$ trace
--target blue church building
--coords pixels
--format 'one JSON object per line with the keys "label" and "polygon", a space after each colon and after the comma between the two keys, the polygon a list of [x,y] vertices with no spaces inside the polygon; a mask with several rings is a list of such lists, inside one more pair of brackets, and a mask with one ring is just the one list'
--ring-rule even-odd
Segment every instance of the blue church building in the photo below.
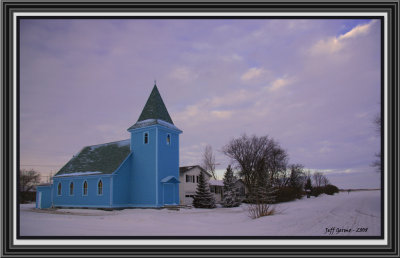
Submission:
{"label": "blue church building", "polygon": [[166,205],[179,205],[179,135],[183,132],[175,126],[167,110],[156,85],[155,85],[136,123],[127,129],[130,134],[130,139],[126,140],[90,146],[85,147],[54,175],[52,184],[37,186],[36,208],[65,207],[117,208],[138,207],[162,207]]}

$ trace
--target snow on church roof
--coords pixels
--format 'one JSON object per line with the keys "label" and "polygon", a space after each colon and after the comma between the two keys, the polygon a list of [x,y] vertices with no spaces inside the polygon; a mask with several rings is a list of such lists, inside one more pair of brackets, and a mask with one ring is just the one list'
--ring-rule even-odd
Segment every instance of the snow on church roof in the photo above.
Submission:
{"label": "snow on church roof", "polygon": [[55,176],[59,176],[68,175],[68,176],[77,175],[76,173],[98,172],[100,173],[109,174],[113,173],[130,153],[130,139],[125,140],[101,144],[89,146],[84,147],[81,151],[77,154],[63,167],[59,170]]}
{"label": "snow on church roof", "polygon": [[54,177],[58,177],[73,176],[89,175],[98,174],[102,174],[102,172],[97,171],[93,172],[87,171],[89,172],[83,172],[69,173],[57,175]]}
{"label": "snow on church roof", "polygon": [[133,129],[150,126],[151,125],[159,124],[169,128],[172,129],[180,131],[182,131],[179,129],[174,125],[170,123],[164,121],[160,119],[145,119],[147,120],[140,121],[131,126],[128,130]]}

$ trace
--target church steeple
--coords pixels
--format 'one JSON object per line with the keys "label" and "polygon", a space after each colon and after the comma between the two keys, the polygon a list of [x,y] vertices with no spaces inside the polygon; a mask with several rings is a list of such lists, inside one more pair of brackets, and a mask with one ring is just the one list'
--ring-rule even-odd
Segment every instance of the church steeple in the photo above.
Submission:
{"label": "church steeple", "polygon": [[131,136],[131,146],[132,160],[130,164],[132,171],[130,174],[129,187],[131,189],[130,201],[137,206],[144,205],[148,207],[160,207],[166,205],[175,204],[179,204],[179,135],[183,132],[174,125],[165,105],[161,97],[155,81],[153,88],[141,113],[137,122],[127,129]]}
{"label": "church steeple", "polygon": [[160,119],[172,124],[173,124],[173,122],[162,99],[157,87],[155,83],[151,93],[139,117],[138,122],[141,121],[149,119]]}
{"label": "church steeple", "polygon": [[148,99],[139,117],[139,118],[135,124],[128,128],[128,131],[134,129],[152,125],[157,124],[162,124],[165,126],[172,128],[181,132],[174,124],[169,114],[160,94],[157,87],[156,82],[155,82],[154,86]]}

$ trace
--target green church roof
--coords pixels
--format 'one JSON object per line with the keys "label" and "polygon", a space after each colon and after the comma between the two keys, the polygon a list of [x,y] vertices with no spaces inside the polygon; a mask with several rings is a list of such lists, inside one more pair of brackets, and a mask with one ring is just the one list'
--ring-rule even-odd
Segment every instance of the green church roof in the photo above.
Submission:
{"label": "green church roof", "polygon": [[173,124],[173,122],[161,97],[156,85],[155,84],[150,95],[147,101],[137,122],[143,121],[149,119],[160,119],[172,124]]}
{"label": "green church roof", "polygon": [[113,173],[130,153],[130,139],[85,147],[76,155],[63,167],[57,172],[55,176],[61,176],[74,175],[83,174],[77,172],[84,172],[87,174],[109,174]]}

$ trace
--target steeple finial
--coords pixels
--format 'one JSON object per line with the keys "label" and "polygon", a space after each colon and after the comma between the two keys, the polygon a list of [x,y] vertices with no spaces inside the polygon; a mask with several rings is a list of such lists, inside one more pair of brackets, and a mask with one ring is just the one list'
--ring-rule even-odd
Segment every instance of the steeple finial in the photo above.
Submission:
{"label": "steeple finial", "polygon": [[154,84],[156,87],[156,80],[154,80]]}

